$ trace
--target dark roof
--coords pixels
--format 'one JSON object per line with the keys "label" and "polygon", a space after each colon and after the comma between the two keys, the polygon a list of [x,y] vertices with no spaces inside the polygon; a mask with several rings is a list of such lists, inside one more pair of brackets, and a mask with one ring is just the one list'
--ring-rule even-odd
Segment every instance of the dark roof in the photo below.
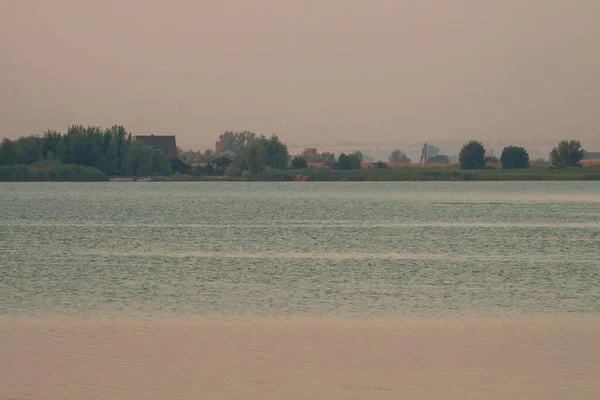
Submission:
{"label": "dark roof", "polygon": [[211,163],[215,163],[222,164],[230,163],[234,162],[230,159],[225,157],[219,157],[212,160]]}
{"label": "dark roof", "polygon": [[174,135],[165,136],[145,135],[138,135],[133,138],[140,141],[146,145],[158,148],[176,148],[176,143]]}

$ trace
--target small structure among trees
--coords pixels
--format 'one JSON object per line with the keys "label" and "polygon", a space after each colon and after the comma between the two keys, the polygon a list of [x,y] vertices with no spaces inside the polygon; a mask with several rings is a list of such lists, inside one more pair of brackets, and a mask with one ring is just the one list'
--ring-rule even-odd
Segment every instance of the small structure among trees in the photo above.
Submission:
{"label": "small structure among trees", "polygon": [[185,172],[189,170],[192,167],[179,158],[179,152],[176,143],[175,135],[137,135],[133,137],[134,142],[139,143],[163,153],[167,156],[172,170],[174,171]]}
{"label": "small structure among trees", "polygon": [[170,159],[176,159],[178,155],[176,140],[174,135],[137,135],[133,137],[134,141],[140,142],[146,146],[151,147],[157,150],[161,151]]}
{"label": "small structure among trees", "polygon": [[375,162],[371,164],[371,168],[390,168],[386,163],[380,160],[380,161]]}
{"label": "small structure among trees", "polygon": [[207,161],[206,165],[210,165],[215,169],[222,168],[226,168],[230,166],[233,162],[234,161],[230,159],[225,157],[218,157],[211,160]]}
{"label": "small structure among trees", "polygon": [[437,155],[428,157],[427,162],[429,164],[446,164],[450,163],[450,160],[448,156],[443,154],[439,154]]}

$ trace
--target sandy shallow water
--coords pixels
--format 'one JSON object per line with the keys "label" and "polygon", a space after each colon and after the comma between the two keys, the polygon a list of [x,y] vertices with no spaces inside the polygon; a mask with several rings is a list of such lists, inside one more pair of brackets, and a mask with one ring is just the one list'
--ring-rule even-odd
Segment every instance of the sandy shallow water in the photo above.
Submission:
{"label": "sandy shallow water", "polygon": [[433,319],[390,318],[380,319],[270,318],[217,318],[201,317],[157,320],[24,318],[0,317],[0,400],[133,399],[411,399],[599,399],[600,392],[600,317],[512,319],[451,318]]}

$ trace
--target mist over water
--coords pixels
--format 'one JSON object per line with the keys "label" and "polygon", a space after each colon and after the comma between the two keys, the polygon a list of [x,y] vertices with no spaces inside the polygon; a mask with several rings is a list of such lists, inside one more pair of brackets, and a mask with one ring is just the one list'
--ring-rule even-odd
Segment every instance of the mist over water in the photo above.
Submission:
{"label": "mist over water", "polygon": [[122,316],[183,315],[340,316],[362,317],[400,315],[425,316],[506,316],[582,314],[600,314],[600,186],[593,183],[336,183],[332,184],[212,183],[0,184],[0,315]]}

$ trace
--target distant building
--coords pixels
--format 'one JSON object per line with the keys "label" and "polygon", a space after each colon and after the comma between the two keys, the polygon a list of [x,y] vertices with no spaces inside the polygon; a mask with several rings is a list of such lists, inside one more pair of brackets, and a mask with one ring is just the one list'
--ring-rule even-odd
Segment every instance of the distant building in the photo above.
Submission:
{"label": "distant building", "polygon": [[176,140],[174,135],[134,135],[134,140],[140,142],[145,145],[161,151],[169,158],[172,170],[175,172],[186,172],[192,167],[179,159],[177,149]]}
{"label": "distant building", "polygon": [[234,161],[230,159],[225,157],[219,157],[217,158],[212,160],[207,163],[207,164],[211,164],[214,168],[226,168],[232,164]]}
{"label": "distant building", "polygon": [[165,135],[157,136],[159,135],[138,135],[134,136],[134,141],[139,141],[143,144],[147,146],[152,147],[165,153],[170,160],[174,160],[178,158],[176,140],[174,135],[165,136]]}

